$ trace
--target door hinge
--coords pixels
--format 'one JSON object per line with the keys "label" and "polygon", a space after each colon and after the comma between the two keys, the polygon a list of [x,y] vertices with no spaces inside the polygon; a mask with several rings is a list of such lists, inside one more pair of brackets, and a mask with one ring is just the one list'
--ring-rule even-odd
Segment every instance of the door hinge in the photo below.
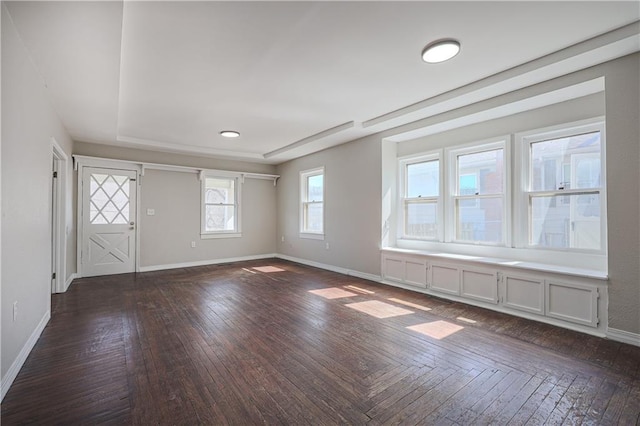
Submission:
{"label": "door hinge", "polygon": [[54,273],[56,272],[52,273],[52,279],[56,279],[56,273]]}
{"label": "door hinge", "polygon": [[53,173],[53,178],[57,178],[58,177],[58,173],[59,172],[55,171]]}

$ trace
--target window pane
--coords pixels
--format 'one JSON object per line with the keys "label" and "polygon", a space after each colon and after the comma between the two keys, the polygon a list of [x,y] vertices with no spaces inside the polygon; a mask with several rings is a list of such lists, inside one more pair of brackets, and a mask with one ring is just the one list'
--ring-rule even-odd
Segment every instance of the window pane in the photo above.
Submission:
{"label": "window pane", "polygon": [[235,231],[235,206],[210,205],[206,205],[205,210],[205,232],[224,231]]}
{"label": "window pane", "polygon": [[95,174],[91,174],[90,181],[90,198],[89,202],[90,212],[90,224],[125,224],[129,222],[129,177],[125,175]]}
{"label": "window pane", "polygon": [[502,149],[488,151],[475,153],[458,156],[458,187],[459,191],[458,195],[468,195],[501,194],[503,191],[504,168],[503,159],[504,153]]}
{"label": "window pane", "polygon": [[466,241],[473,241],[499,243],[503,242],[503,202],[502,198],[481,198],[476,199],[456,200],[456,213],[457,217],[456,226],[456,239]]}
{"label": "window pane", "polygon": [[323,174],[319,175],[311,176],[307,178],[307,185],[308,192],[307,197],[307,201],[323,201]]}
{"label": "window pane", "polygon": [[323,203],[304,203],[304,216],[305,231],[321,233],[323,230]]}
{"label": "window pane", "polygon": [[599,250],[601,246],[600,194],[575,194],[573,195],[564,195],[540,197],[532,197],[531,204],[531,227],[530,244],[548,248],[566,248]]}
{"label": "window pane", "polygon": [[205,201],[208,204],[235,204],[235,179],[211,178],[206,178]]}
{"label": "window pane", "polygon": [[544,141],[531,143],[531,188],[535,191],[540,191],[564,189],[597,188],[601,186],[601,148],[600,131],[584,134]]}
{"label": "window pane", "polygon": [[409,236],[422,238],[437,239],[437,202],[431,202],[407,203],[405,207],[405,234]]}
{"label": "window pane", "polygon": [[406,166],[407,182],[406,197],[410,198],[439,196],[439,160],[425,162],[410,164]]}

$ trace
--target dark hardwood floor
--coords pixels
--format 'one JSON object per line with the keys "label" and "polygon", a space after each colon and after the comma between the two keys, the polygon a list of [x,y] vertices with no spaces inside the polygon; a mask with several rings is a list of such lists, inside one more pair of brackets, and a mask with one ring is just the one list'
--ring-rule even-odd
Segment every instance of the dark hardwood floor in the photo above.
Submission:
{"label": "dark hardwood floor", "polygon": [[640,348],[630,346],[506,315],[443,300],[281,260],[251,262],[76,280],[66,294],[54,295],[51,320],[2,403],[1,425],[28,424],[134,424],[138,425],[255,424],[461,424],[610,424],[633,425],[640,422]]}

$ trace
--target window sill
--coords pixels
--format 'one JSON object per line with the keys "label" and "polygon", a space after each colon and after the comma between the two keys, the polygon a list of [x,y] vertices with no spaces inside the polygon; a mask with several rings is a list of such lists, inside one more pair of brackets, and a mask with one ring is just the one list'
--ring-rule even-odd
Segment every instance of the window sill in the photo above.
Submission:
{"label": "window sill", "polygon": [[238,238],[242,237],[242,233],[237,233],[230,232],[226,233],[206,233],[201,234],[201,239],[211,239],[230,238]]}
{"label": "window sill", "polygon": [[299,238],[304,239],[323,240],[324,240],[324,234],[316,233],[306,233],[300,232],[299,234]]}

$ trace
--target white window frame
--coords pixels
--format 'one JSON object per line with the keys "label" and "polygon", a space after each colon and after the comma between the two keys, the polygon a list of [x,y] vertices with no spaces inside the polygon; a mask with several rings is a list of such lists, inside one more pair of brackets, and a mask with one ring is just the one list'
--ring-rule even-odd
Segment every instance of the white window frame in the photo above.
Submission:
{"label": "white window frame", "polygon": [[[242,181],[239,177],[214,174],[203,174],[200,179],[201,181],[201,239],[230,238],[238,238],[242,236],[241,229],[241,192]],[[235,230],[215,231],[206,231],[206,206],[207,206],[205,194],[206,188],[206,178],[222,179],[235,181],[234,182],[234,217]]]}
{"label": "white window frame", "polygon": [[[299,214],[299,238],[324,240],[325,233],[326,213],[325,205],[326,201],[326,179],[324,166],[306,170],[300,172],[300,191]],[[322,204],[322,231],[318,232],[307,229],[305,221],[305,206],[308,204]],[[308,200],[308,177],[323,175],[323,197],[322,201]]]}
{"label": "white window frame", "polygon": [[[397,234],[400,239],[438,242],[442,242],[444,238],[444,204],[442,200],[444,191],[444,165],[442,159],[442,149],[404,157],[398,159],[399,184],[398,191],[398,202],[397,206],[398,216],[398,229]],[[437,221],[437,234],[436,238],[423,238],[406,234],[406,217],[407,213],[406,206],[407,202],[417,202],[420,200],[431,202],[436,201]],[[408,187],[408,178],[407,169],[409,165],[432,161],[438,161],[439,171],[439,192],[437,196],[414,198],[409,198],[406,196]]]}
{"label": "white window frame", "polygon": [[[516,133],[516,154],[521,160],[521,173],[514,177],[519,180],[518,185],[516,212],[519,222],[528,225],[520,227],[516,234],[516,247],[540,250],[548,252],[558,252],[606,255],[607,251],[607,201],[606,190],[607,186],[606,179],[606,150],[605,117],[598,118],[579,121],[520,133]],[[600,131],[601,149],[600,153],[601,173],[601,187],[591,189],[560,189],[552,191],[531,191],[531,147],[533,143],[588,133]],[[600,235],[601,247],[597,250],[569,248],[553,248],[530,244],[531,220],[531,198],[537,196],[545,196],[580,195],[582,194],[598,194],[600,198]]]}
{"label": "white window frame", "polygon": [[[509,134],[500,137],[449,148],[444,151],[447,161],[446,167],[448,171],[445,183],[445,221],[445,242],[449,242],[470,245],[477,245],[501,247],[511,247],[511,138]],[[460,240],[456,238],[456,228],[457,224],[456,205],[456,200],[487,198],[496,198],[499,194],[475,195],[469,196],[459,195],[458,183],[458,156],[490,151],[503,149],[503,183],[502,194],[503,218],[502,229],[503,241],[495,243],[471,240]]]}

